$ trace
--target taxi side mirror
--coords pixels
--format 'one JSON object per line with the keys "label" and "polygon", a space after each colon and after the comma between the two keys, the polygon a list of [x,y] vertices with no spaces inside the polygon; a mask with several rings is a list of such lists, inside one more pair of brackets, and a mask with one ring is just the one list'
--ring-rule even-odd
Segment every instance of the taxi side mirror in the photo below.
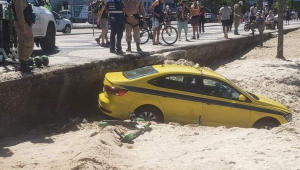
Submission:
{"label": "taxi side mirror", "polygon": [[246,97],[245,96],[241,94],[239,97],[239,101],[246,101]]}

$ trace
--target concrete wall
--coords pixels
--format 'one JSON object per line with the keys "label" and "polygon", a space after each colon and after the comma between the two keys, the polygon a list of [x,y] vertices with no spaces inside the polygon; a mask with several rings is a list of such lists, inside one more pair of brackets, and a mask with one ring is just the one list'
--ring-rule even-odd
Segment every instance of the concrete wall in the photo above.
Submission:
{"label": "concrete wall", "polygon": [[[0,81],[0,136],[4,136],[19,133],[30,128],[36,127],[41,124],[48,123],[58,120],[63,120],[68,117],[87,116],[99,112],[97,105],[98,95],[102,88],[103,77],[106,72],[127,70],[153,64],[162,63],[164,59],[164,55],[156,55],[146,56],[149,54],[138,55],[126,55],[122,58],[110,59],[103,61],[99,61],[78,65],[61,68],[63,66],[52,67],[43,73],[26,76],[10,81],[6,80]],[[242,37],[238,39],[215,42],[197,45],[193,45],[171,49],[161,50],[156,53],[160,53],[177,50],[187,50],[186,59],[199,63],[202,65],[211,63],[217,60],[221,60],[232,57],[236,54],[247,48],[252,47],[259,42],[258,35],[254,37]],[[265,37],[270,38],[272,34],[266,34]]]}

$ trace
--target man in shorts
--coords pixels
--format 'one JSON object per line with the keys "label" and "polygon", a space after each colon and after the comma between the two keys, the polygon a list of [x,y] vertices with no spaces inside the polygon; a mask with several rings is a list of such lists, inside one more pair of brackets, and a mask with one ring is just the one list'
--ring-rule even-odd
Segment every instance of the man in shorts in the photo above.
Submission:
{"label": "man in shorts", "polygon": [[156,45],[161,44],[159,40],[160,32],[161,28],[160,23],[162,22],[163,18],[164,11],[163,10],[163,4],[164,0],[155,0],[151,6],[152,15],[153,19],[152,21],[153,37],[153,45]]}
{"label": "man in shorts", "polygon": [[250,7],[250,23],[257,21],[256,20],[256,15],[258,11],[257,6],[256,8],[256,3],[254,3],[253,6]]}
{"label": "man in shorts", "polygon": [[232,10],[229,6],[228,8],[227,2],[223,2],[223,6],[224,7],[220,8],[219,15],[219,22],[222,22],[223,31],[225,39],[226,38],[228,38],[228,35],[230,23],[230,15],[232,14]]}

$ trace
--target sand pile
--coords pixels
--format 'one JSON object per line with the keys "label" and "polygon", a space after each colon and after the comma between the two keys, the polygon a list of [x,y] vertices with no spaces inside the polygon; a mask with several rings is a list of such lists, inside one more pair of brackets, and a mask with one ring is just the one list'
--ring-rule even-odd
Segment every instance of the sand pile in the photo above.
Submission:
{"label": "sand pile", "polygon": [[[266,42],[264,48],[255,48],[235,61],[221,65],[216,71],[229,78],[245,90],[268,97],[282,103],[292,110],[294,117],[293,121],[271,130],[245,129],[241,128],[207,127],[192,125],[181,126],[175,123],[152,125],[153,130],[137,138],[133,144],[125,144],[120,142],[113,129],[119,127],[107,127],[103,129],[97,126],[97,122],[77,125],[80,130],[63,134],[46,136],[42,132],[36,132],[10,138],[0,139],[0,169],[70,169],[74,170],[85,169],[117,169],[128,170],[137,169],[141,170],[162,169],[201,169],[208,170],[213,169],[217,170],[224,169],[300,169],[300,126],[299,122],[300,116],[299,102],[300,98],[299,80],[300,48],[293,46],[299,42],[300,30],[285,35],[285,56],[287,60],[275,59],[276,51],[276,39],[272,39]],[[180,63],[188,63],[181,59]]]}

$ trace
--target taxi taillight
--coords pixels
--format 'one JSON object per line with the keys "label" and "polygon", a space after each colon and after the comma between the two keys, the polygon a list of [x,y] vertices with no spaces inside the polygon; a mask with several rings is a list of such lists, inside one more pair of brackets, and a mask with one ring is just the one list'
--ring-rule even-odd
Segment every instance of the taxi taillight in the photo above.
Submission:
{"label": "taxi taillight", "polygon": [[127,93],[128,90],[124,89],[120,89],[112,86],[105,85],[103,88],[103,92],[107,91],[106,92],[108,93],[119,96],[123,96],[126,92]]}

